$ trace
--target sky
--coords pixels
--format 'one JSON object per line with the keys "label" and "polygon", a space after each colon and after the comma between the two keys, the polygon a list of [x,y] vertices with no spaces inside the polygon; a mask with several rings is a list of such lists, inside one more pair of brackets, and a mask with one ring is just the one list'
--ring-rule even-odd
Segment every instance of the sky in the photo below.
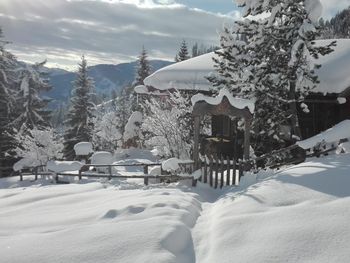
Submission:
{"label": "sky", "polygon": [[[189,46],[196,42],[207,45],[219,45],[219,33],[224,25],[241,18],[240,10],[232,0],[0,0],[0,25],[4,31],[5,39],[12,42],[6,47],[21,60],[29,63],[38,62],[47,59],[47,67],[57,67],[71,70],[75,68],[83,53],[86,57],[90,65],[97,64],[116,64],[135,60],[144,45],[151,59],[173,60],[183,39],[187,41]],[[323,17],[328,18],[350,5],[350,0],[321,0],[323,7]]]}

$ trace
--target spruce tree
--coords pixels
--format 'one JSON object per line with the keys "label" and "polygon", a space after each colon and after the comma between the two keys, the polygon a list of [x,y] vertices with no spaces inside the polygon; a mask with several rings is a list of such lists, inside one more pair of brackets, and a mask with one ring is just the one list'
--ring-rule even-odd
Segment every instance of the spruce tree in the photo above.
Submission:
{"label": "spruce tree", "polygon": [[46,79],[42,69],[46,61],[43,62],[32,65],[25,65],[18,70],[19,74],[20,80],[19,90],[17,94],[17,110],[19,114],[15,121],[15,124],[20,132],[24,132],[28,129],[32,129],[37,128],[38,130],[52,126],[50,124],[51,113],[47,107],[50,99],[42,98],[40,93],[48,91],[52,88],[49,83],[48,79]]}
{"label": "spruce tree", "polygon": [[[254,98],[256,102],[256,110],[253,124],[255,149],[259,153],[270,151],[283,143],[282,137],[287,135],[282,133],[281,127],[287,125],[291,127],[291,138],[301,138],[297,112],[297,108],[317,84],[318,80],[314,70],[320,66],[311,63],[311,56],[315,59],[332,51],[331,47],[334,43],[324,47],[313,45],[318,34],[317,25],[318,16],[315,12],[320,6],[310,6],[310,1],[278,0],[249,2],[245,0],[239,0],[238,2],[244,9],[244,16],[268,14],[266,18],[258,20],[244,20],[235,22],[234,28],[225,30],[221,37],[221,44],[222,50],[216,52],[219,58],[215,60],[217,70],[217,74],[209,78],[213,85],[220,88],[225,87],[231,90],[233,94],[248,98]],[[237,36],[243,35],[245,41],[238,40]]]}
{"label": "spruce tree", "polygon": [[12,54],[11,54],[5,50],[5,46],[6,42],[2,38],[2,31],[0,27],[0,177],[8,175],[9,170],[5,169],[13,165],[15,153],[14,150],[16,147],[16,143],[14,137],[14,127],[13,123],[15,111],[15,90],[17,83],[15,75],[15,70],[17,62]]}
{"label": "spruce tree", "polygon": [[92,101],[92,91],[94,90],[93,83],[92,79],[88,75],[87,62],[84,56],[82,56],[82,60],[79,66],[77,74],[77,79],[73,82],[74,87],[72,92],[72,96],[70,100],[70,107],[65,124],[66,128],[64,136],[64,148],[63,152],[66,159],[72,159],[75,157],[74,148],[73,150],[75,144],[81,142],[88,142],[92,140],[93,123],[92,121],[93,115],[93,111],[95,107]]}
{"label": "spruce tree", "polygon": [[175,58],[175,61],[178,62],[184,61],[190,58],[188,51],[187,44],[185,40],[183,40],[181,44],[180,50],[179,51]]}
{"label": "spruce tree", "polygon": [[136,71],[135,80],[133,84],[134,87],[141,85],[145,84],[143,82],[145,78],[149,76],[151,72],[151,68],[150,63],[148,60],[147,52],[143,46],[141,53],[138,57],[138,61]]}

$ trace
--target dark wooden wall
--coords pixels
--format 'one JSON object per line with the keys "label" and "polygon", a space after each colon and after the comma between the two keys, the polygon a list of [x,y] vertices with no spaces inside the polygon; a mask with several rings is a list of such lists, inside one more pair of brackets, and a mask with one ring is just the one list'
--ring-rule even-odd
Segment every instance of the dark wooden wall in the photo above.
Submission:
{"label": "dark wooden wall", "polygon": [[310,111],[309,113],[305,113],[299,106],[298,112],[301,130],[303,139],[305,139],[313,136],[332,127],[338,123],[346,119],[350,119],[350,97],[347,98],[347,102],[344,104],[339,104],[337,100],[337,95],[326,95],[328,96],[314,94],[308,97],[306,103]]}

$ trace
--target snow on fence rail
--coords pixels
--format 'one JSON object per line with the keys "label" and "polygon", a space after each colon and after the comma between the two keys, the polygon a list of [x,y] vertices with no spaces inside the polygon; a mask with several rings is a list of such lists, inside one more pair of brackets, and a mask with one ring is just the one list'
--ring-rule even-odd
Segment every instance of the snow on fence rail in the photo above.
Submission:
{"label": "snow on fence rail", "polygon": [[[62,172],[44,171],[39,171],[40,168],[46,168],[46,166],[30,167],[26,167],[27,172],[19,171],[20,180],[23,181],[23,176],[35,176],[35,180],[38,180],[38,175],[43,176],[47,176],[49,175],[54,176],[56,182],[60,182],[59,180],[59,176],[64,176],[77,177],[80,181],[82,177],[91,178],[106,178],[110,180],[114,178],[127,179],[144,179],[144,184],[148,185],[150,179],[159,179],[175,181],[190,179],[194,180],[192,175],[185,176],[181,176],[168,174],[162,171],[160,175],[149,175],[149,167],[154,166],[160,166],[161,168],[161,163],[132,163],[130,164],[84,164],[78,171],[78,173],[73,173],[72,171]],[[143,167],[143,175],[125,175],[113,174],[112,167]],[[102,168],[103,167],[107,168],[108,172],[103,174],[99,173],[89,173],[89,168],[92,167],[96,168],[98,167]],[[186,162],[180,164],[183,171],[188,171],[192,170],[193,162]]]}

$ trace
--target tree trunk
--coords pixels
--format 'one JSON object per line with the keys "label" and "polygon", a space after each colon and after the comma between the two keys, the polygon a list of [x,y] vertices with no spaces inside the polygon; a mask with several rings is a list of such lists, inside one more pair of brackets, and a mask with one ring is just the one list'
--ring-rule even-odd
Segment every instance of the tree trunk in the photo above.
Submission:
{"label": "tree trunk", "polygon": [[[290,85],[289,96],[290,103],[289,104],[291,115],[291,125],[292,129],[291,132],[291,136],[295,135],[296,136],[300,138],[300,140],[302,139],[300,126],[299,125],[298,113],[297,109],[296,98],[296,86],[295,81],[291,81]],[[294,139],[292,136],[292,140]]]}

